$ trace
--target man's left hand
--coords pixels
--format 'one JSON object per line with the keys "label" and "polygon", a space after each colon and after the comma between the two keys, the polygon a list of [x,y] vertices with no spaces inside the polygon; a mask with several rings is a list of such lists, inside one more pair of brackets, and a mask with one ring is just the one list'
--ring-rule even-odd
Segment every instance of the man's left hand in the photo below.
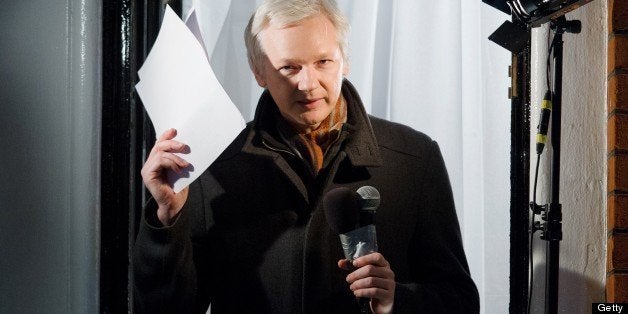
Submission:
{"label": "man's left hand", "polygon": [[350,285],[350,288],[356,297],[371,298],[371,308],[373,312],[377,314],[384,313],[391,313],[394,303],[395,281],[395,275],[386,259],[379,253],[372,253],[356,259],[352,263],[345,259],[338,261],[338,266],[343,269],[348,270],[356,269],[345,278]]}

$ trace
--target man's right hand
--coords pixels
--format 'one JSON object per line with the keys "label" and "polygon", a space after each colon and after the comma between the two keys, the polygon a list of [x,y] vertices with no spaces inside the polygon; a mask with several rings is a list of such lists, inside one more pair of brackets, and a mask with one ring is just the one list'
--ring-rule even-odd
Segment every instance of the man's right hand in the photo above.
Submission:
{"label": "man's right hand", "polygon": [[177,133],[176,129],[169,129],[162,134],[153,147],[141,171],[142,178],[145,185],[155,200],[158,205],[157,216],[163,225],[167,226],[171,224],[173,219],[179,212],[183,206],[188,196],[188,187],[176,194],[167,181],[166,170],[169,169],[178,173],[191,164],[173,153],[185,153],[189,151],[188,147],[183,143],[173,140]]}

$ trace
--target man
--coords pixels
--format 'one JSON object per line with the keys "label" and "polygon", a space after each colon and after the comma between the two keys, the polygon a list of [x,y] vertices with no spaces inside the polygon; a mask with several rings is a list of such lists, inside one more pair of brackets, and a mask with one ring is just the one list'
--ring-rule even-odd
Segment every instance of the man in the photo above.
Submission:
{"label": "man", "polygon": [[[254,119],[202,176],[182,192],[175,194],[164,179],[165,169],[179,171],[189,164],[174,154],[186,152],[186,145],[175,140],[176,130],[169,130],[160,136],[142,170],[143,179],[153,198],[145,209],[135,249],[134,264],[137,309],[141,312],[204,312],[211,302],[212,313],[354,313],[360,311],[355,297],[370,299],[370,309],[375,313],[476,313],[479,307],[477,291],[470,277],[462,245],[447,174],[437,145],[426,136],[407,127],[368,116],[355,89],[344,77],[348,72],[346,53],[348,23],[332,0],[267,0],[254,13],[245,32],[250,65],[258,84],[266,89],[260,98]],[[351,263],[344,259],[338,236],[332,233],[323,213],[321,199],[326,192],[340,185],[354,190],[366,184],[376,187],[382,196],[377,222],[379,252],[360,257]]]}

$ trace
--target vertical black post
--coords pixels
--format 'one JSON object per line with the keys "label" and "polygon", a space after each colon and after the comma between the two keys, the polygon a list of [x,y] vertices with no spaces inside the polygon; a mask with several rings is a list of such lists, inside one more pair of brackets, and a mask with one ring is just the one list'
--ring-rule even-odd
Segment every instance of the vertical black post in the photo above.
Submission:
{"label": "vertical black post", "polygon": [[135,61],[136,49],[134,36],[137,7],[134,1],[129,0],[103,1],[103,45],[102,126],[101,143],[102,147],[101,164],[101,235],[100,278],[100,312],[105,313],[124,313],[129,311],[129,290],[128,286],[129,262],[129,222],[134,207],[133,160],[136,154],[131,141],[131,130],[134,123],[132,115],[133,83],[136,67]]}
{"label": "vertical black post", "polygon": [[529,245],[529,215],[528,204],[529,200],[530,130],[530,67],[531,63],[530,42],[530,35],[528,34],[526,49],[522,52],[513,55],[513,63],[511,69],[511,75],[513,79],[511,96],[511,173],[510,177],[511,189],[510,215],[511,219],[510,230],[510,295],[509,313],[514,314],[525,313],[528,305]]}

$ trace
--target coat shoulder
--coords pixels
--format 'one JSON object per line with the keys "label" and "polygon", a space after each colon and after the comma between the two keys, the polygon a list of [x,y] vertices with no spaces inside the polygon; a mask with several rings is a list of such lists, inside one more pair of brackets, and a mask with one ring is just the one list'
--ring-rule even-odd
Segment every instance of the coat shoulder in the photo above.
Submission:
{"label": "coat shoulder", "polygon": [[413,156],[419,157],[419,152],[423,152],[431,150],[435,146],[435,142],[427,135],[408,126],[399,123],[393,122],[372,116],[369,116],[370,121],[379,146],[396,152]]}

